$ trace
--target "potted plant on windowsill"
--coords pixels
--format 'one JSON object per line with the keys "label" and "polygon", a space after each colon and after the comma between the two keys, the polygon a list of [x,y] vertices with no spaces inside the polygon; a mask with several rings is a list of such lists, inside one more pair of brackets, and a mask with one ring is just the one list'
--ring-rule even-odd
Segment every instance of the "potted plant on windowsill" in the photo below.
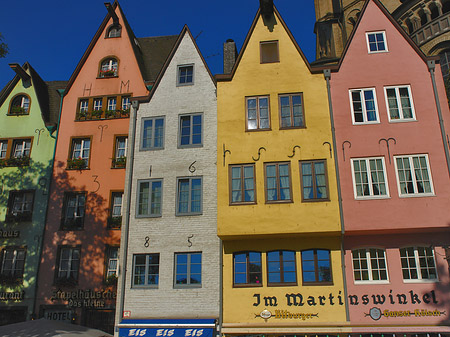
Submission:
{"label": "potted plant on windowsill", "polygon": [[10,112],[10,114],[17,114],[17,115],[21,114],[25,114],[27,113],[26,109],[20,106],[12,106]]}
{"label": "potted plant on windowsill", "polygon": [[9,166],[14,167],[12,166],[21,167],[28,166],[30,162],[30,158],[27,156],[23,156],[19,157],[12,157],[5,160],[5,166]]}
{"label": "potted plant on windowsill", "polygon": [[105,113],[105,118],[115,118],[116,116],[116,110],[106,110]]}
{"label": "potted plant on windowsill", "polygon": [[122,220],[122,216],[109,216],[107,220],[108,228],[113,229],[119,229],[121,226]]}
{"label": "potted plant on windowsill", "polygon": [[120,109],[120,115],[123,117],[129,117],[130,110],[129,108],[127,109]]}
{"label": "potted plant on windowsill", "polygon": [[113,274],[109,276],[105,279],[105,284],[108,285],[117,285],[117,281],[118,279],[116,274]]}
{"label": "potted plant on windowsill", "polygon": [[87,167],[86,162],[85,160],[80,157],[78,158],[68,159],[67,163],[67,167],[68,169],[79,170],[85,169]]}
{"label": "potted plant on windowsill", "polygon": [[104,110],[95,110],[91,112],[92,119],[100,119],[102,117],[103,111]]}
{"label": "potted plant on windowsill", "polygon": [[122,156],[118,158],[113,158],[113,167],[116,168],[125,168],[126,166],[126,157],[124,156]]}
{"label": "potted plant on windowsill", "polygon": [[100,77],[112,77],[116,76],[116,71],[114,69],[111,69],[107,70],[101,70],[100,73]]}
{"label": "potted plant on windowsill", "polygon": [[78,113],[77,111],[76,118],[78,120],[86,120],[88,115],[87,111],[79,111]]}

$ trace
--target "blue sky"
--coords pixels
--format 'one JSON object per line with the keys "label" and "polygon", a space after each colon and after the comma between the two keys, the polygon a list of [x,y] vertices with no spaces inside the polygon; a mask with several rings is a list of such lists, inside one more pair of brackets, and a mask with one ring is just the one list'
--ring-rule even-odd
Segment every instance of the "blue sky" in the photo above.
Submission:
{"label": "blue sky", "polygon": [[[72,1],[50,0],[8,0],[3,2],[0,14],[0,31],[9,47],[9,53],[6,58],[0,58],[0,89],[15,75],[7,64],[16,62],[22,64],[28,61],[45,81],[60,80],[68,80],[107,12],[104,4],[105,0],[80,0]],[[259,6],[259,0],[196,0],[192,1],[170,0],[163,1],[151,0],[121,0],[120,4],[136,36],[141,37],[179,34],[184,24],[188,25],[213,74],[222,73],[222,55],[223,43],[230,38],[236,41],[239,51]],[[313,0],[273,0],[276,6],[309,61],[313,61],[315,57],[315,36],[313,32],[315,19]]]}

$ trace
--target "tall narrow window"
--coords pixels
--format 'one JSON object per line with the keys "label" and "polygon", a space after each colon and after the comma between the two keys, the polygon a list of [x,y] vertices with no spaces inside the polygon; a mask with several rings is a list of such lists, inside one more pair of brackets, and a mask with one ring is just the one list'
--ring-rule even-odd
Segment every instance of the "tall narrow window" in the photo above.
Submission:
{"label": "tall narrow window", "polygon": [[80,247],[72,247],[60,246],[59,251],[56,268],[56,277],[55,284],[74,284],[78,283],[79,270],[80,258]]}
{"label": "tall narrow window", "polygon": [[409,156],[404,156],[394,157],[395,161],[397,174],[399,191],[400,196],[409,196],[430,195],[434,194],[433,186],[428,161],[428,155],[411,155]]}
{"label": "tall narrow window", "polygon": [[375,93],[375,89],[358,89],[356,90],[350,90],[350,99],[352,103],[352,118],[354,124],[361,124],[378,123],[379,119],[377,111],[376,97]]}
{"label": "tall narrow window", "polygon": [[296,272],[296,260],[294,251],[282,250],[278,251],[267,252],[268,285],[285,284],[291,284],[293,285],[297,283]]}
{"label": "tall narrow window", "polygon": [[303,97],[301,93],[298,94],[282,95],[279,96],[280,110],[280,128],[297,128],[305,126],[304,122],[303,101]]}
{"label": "tall narrow window", "polygon": [[312,249],[310,250],[305,250],[301,252],[302,260],[302,267],[303,283],[304,285],[315,284],[332,284],[331,262],[330,255],[330,251],[321,249]]}
{"label": "tall narrow window", "polygon": [[253,252],[244,252],[234,253],[233,257],[234,259],[234,277],[233,281],[235,286],[241,286],[245,285],[252,286],[262,286],[262,275],[261,252]]}
{"label": "tall narrow window", "polygon": [[119,259],[119,247],[113,247],[109,246],[108,248],[107,246],[106,257],[106,281],[109,282],[113,283],[113,281],[117,280],[118,273]]}
{"label": "tall narrow window", "polygon": [[326,171],[326,161],[322,160],[318,160],[316,161],[304,161],[300,162],[301,175],[302,191],[302,196],[304,201],[313,201],[328,200],[327,176]]}
{"label": "tall narrow window", "polygon": [[246,112],[247,126],[247,130],[266,130],[270,129],[270,124],[269,101],[269,96],[261,96],[257,97],[246,97]]}
{"label": "tall narrow window", "polygon": [[8,141],[6,140],[0,140],[0,159],[5,159],[7,156]]}
{"label": "tall narrow window", "polygon": [[68,161],[68,169],[83,169],[89,167],[90,147],[90,138],[74,138],[72,141],[72,145],[70,157]]}
{"label": "tall narrow window", "polygon": [[65,194],[65,198],[63,207],[62,229],[69,230],[73,230],[82,229],[84,224],[85,204],[86,198],[86,194],[83,192],[69,192]]}
{"label": "tall narrow window", "polygon": [[99,77],[102,78],[112,77],[117,76],[118,68],[118,64],[117,59],[113,58],[109,58],[102,61],[100,68]]}
{"label": "tall narrow window", "polygon": [[196,215],[201,214],[202,210],[202,177],[190,177],[188,178],[178,178],[177,205],[177,215]]}
{"label": "tall narrow window", "polygon": [[1,252],[0,278],[3,283],[10,284],[14,284],[22,280],[24,271],[25,257],[26,253],[26,249],[22,248],[12,247],[5,247]]}
{"label": "tall narrow window", "polygon": [[387,107],[389,112],[389,121],[407,121],[415,119],[414,110],[412,102],[412,98],[410,88],[409,86],[399,86],[395,87],[384,87],[385,91]]}
{"label": "tall narrow window", "polygon": [[162,179],[154,179],[152,180],[143,180],[138,182],[138,190],[137,217],[142,217],[161,216],[162,190]]}
{"label": "tall narrow window", "polygon": [[400,251],[403,279],[406,281],[411,281],[430,280],[437,281],[437,274],[433,247],[408,247],[406,248],[401,248]]}
{"label": "tall narrow window", "polygon": [[127,152],[127,141],[128,137],[126,136],[117,136],[116,139],[114,152],[113,165],[114,168],[125,168],[126,164]]}
{"label": "tall narrow window", "polygon": [[201,268],[202,270],[202,253],[200,252],[198,253],[175,253],[175,279],[174,286],[175,288],[188,287],[201,287],[202,281]]}
{"label": "tall narrow window", "polygon": [[141,150],[149,150],[164,149],[164,121],[165,121],[164,117],[158,117],[156,118],[146,118],[142,120],[141,139]]}
{"label": "tall narrow window", "polygon": [[357,249],[352,251],[353,268],[354,276],[355,283],[359,283],[375,281],[385,283],[388,281],[388,277],[385,253],[384,249],[370,248],[365,249]]}
{"label": "tall narrow window", "polygon": [[290,169],[290,163],[265,163],[265,174],[266,182],[265,186],[266,192],[266,202],[288,202],[292,201],[291,196]]}
{"label": "tall narrow window", "polygon": [[93,109],[94,111],[98,111],[102,110],[103,99],[101,98],[95,98],[93,102]]}
{"label": "tall narrow window", "polygon": [[180,126],[179,147],[187,147],[202,146],[202,118],[203,120],[202,114],[193,114],[189,115],[180,115]]}
{"label": "tall narrow window", "polygon": [[115,192],[112,192],[111,195],[110,210],[110,214],[108,220],[108,228],[117,229],[121,227],[122,217],[123,191],[119,191]]}
{"label": "tall narrow window", "polygon": [[254,164],[244,164],[242,165],[234,165],[230,166],[230,203],[234,204],[243,203],[253,203],[256,201],[255,188],[255,168]]}
{"label": "tall narrow window", "polygon": [[159,283],[159,266],[160,260],[159,253],[155,253],[151,254],[137,254],[133,256],[133,268],[132,283],[133,287],[151,287],[156,288]]}
{"label": "tall narrow window", "polygon": [[116,109],[117,98],[115,97],[109,97],[107,100],[107,110],[110,111],[115,111]]}
{"label": "tall narrow window", "polygon": [[130,109],[131,101],[130,102],[130,97],[128,96],[123,96],[122,99],[122,110],[126,110],[125,111]]}
{"label": "tall narrow window", "polygon": [[80,100],[79,111],[80,113],[84,113],[88,112],[88,110],[89,100],[87,99],[82,99]]}
{"label": "tall narrow window", "polygon": [[32,219],[34,193],[35,191],[11,191],[9,195],[8,206],[8,210],[7,214],[5,218],[5,222],[26,221],[31,221]]}
{"label": "tall narrow window", "polygon": [[361,198],[382,197],[387,197],[388,195],[387,181],[386,177],[384,159],[381,157],[375,158],[352,159],[352,165],[354,188],[355,198],[357,199]]}

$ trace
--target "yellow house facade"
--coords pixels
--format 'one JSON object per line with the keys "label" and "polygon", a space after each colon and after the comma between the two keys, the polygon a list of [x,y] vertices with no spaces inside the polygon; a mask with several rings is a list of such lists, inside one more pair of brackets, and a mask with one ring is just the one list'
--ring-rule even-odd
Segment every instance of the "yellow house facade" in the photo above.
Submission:
{"label": "yellow house facade", "polygon": [[226,335],[241,334],[276,334],[313,333],[345,331],[346,313],[345,296],[341,258],[341,228],[332,137],[326,83],[322,71],[313,71],[277,10],[259,10],[230,74],[217,75],[218,118],[218,234],[223,242],[223,315],[222,333]]}

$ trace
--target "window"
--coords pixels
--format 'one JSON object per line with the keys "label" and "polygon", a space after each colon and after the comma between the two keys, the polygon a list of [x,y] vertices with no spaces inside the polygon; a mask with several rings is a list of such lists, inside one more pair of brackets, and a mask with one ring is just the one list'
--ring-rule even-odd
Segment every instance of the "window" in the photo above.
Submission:
{"label": "window", "polygon": [[56,269],[56,278],[55,283],[60,284],[77,284],[78,280],[80,259],[80,255],[81,247],[74,247],[60,246],[59,249],[57,262]]}
{"label": "window", "polygon": [[279,54],[278,41],[267,41],[263,42],[260,42],[260,62],[263,63],[271,63],[278,62],[280,61],[279,56]]}
{"label": "window", "polygon": [[110,215],[108,219],[108,227],[110,228],[114,228],[116,229],[121,227],[122,217],[122,209],[123,195],[123,191],[117,191],[111,193],[110,214]]}
{"label": "window", "polygon": [[408,247],[400,249],[401,262],[402,266],[403,280],[407,281],[424,280],[428,280],[437,281],[437,274],[435,262],[434,251],[432,247]]}
{"label": "window", "polygon": [[267,203],[274,202],[288,202],[292,201],[291,197],[290,174],[290,163],[264,163],[265,171],[265,178],[266,182],[265,187],[266,201]]}
{"label": "window", "polygon": [[201,214],[202,210],[202,177],[190,177],[188,178],[178,178],[177,181],[178,186],[177,197],[177,215],[196,215]]}
{"label": "window", "polygon": [[385,252],[383,249],[371,248],[361,249],[353,250],[352,254],[354,277],[355,283],[360,283],[368,281],[375,281],[383,283],[387,283],[388,279],[387,268],[386,263]]}
{"label": "window", "polygon": [[234,253],[233,257],[234,259],[234,286],[248,285],[255,286],[262,286],[262,275],[261,252],[241,252],[239,253]]}
{"label": "window", "polygon": [[111,25],[108,29],[107,33],[107,37],[110,38],[120,37],[121,35],[121,26],[117,24],[115,25]]}
{"label": "window", "polygon": [[411,155],[407,156],[395,157],[396,170],[397,174],[399,192],[400,196],[430,195],[434,194],[428,161],[428,155]]}
{"label": "window", "polygon": [[100,111],[102,110],[102,106],[103,102],[102,98],[95,98],[93,102],[94,103],[93,107],[93,111]]}
{"label": "window", "polygon": [[17,139],[12,138],[0,140],[0,168],[6,166],[10,167],[15,166],[19,167],[28,166],[30,162],[31,147],[32,139]]}
{"label": "window", "polygon": [[302,260],[302,267],[303,283],[304,285],[315,284],[332,284],[332,278],[331,265],[330,252],[329,250],[315,249],[305,250],[301,252]]}
{"label": "window", "polygon": [[32,219],[33,204],[34,196],[34,191],[12,191],[9,193],[8,208],[8,212],[5,219],[6,222],[23,221],[31,221]]}
{"label": "window", "polygon": [[409,86],[400,86],[396,87],[384,87],[385,92],[387,108],[389,112],[389,121],[402,121],[415,120],[414,110],[413,106],[412,101],[411,91]]}
{"label": "window", "polygon": [[382,32],[374,32],[366,33],[366,37],[368,49],[368,53],[386,52],[388,51],[386,41],[385,31],[380,31]]}
{"label": "window", "polygon": [[85,113],[88,112],[88,108],[89,100],[85,99],[81,99],[83,100],[80,100],[79,108],[79,112],[81,113]]}
{"label": "window", "polygon": [[91,141],[90,138],[73,138],[72,141],[71,153],[69,157],[68,162],[67,168],[72,169],[84,169],[89,167],[90,149],[90,145]]}
{"label": "window", "polygon": [[118,61],[114,58],[110,58],[103,60],[101,63],[99,74],[99,78],[104,78],[113,77],[117,76],[118,70]]}
{"label": "window", "polygon": [[66,192],[64,197],[63,214],[61,226],[61,229],[66,230],[71,230],[82,229],[84,224],[85,206],[86,194],[83,192]]}
{"label": "window", "polygon": [[297,128],[305,126],[304,122],[303,101],[302,94],[279,95],[280,109],[280,128]]}
{"label": "window", "polygon": [[302,196],[304,201],[312,201],[329,200],[327,186],[326,161],[322,160],[316,161],[304,161],[300,162],[301,177],[302,191]]}
{"label": "window", "polygon": [[136,217],[140,217],[161,216],[162,189],[162,179],[155,180],[144,180],[138,181],[138,204]]}
{"label": "window", "polygon": [[175,288],[184,287],[201,287],[202,282],[201,277],[202,255],[201,251],[200,253],[175,253],[175,279],[174,286]]}
{"label": "window", "polygon": [[352,167],[355,199],[360,199],[372,197],[388,197],[388,191],[384,159],[380,157],[378,158],[374,158],[352,159]]}
{"label": "window", "polygon": [[378,117],[376,100],[375,89],[364,89],[350,90],[350,99],[352,103],[351,107],[352,109],[352,118],[354,124],[362,124],[377,123],[379,122]]}
{"label": "window", "polygon": [[115,141],[115,145],[114,156],[112,163],[114,168],[125,168],[126,166],[127,150],[127,141],[128,137],[126,136],[117,136]]}
{"label": "window", "polygon": [[0,143],[0,159],[5,159],[7,156],[8,141],[6,140],[1,140]]}
{"label": "window", "polygon": [[296,272],[296,260],[294,251],[284,251],[280,250],[280,251],[267,252],[268,285],[281,284],[279,283],[297,285]]}
{"label": "window", "polygon": [[255,203],[256,201],[255,188],[256,190],[255,181],[255,168],[254,164],[244,164],[242,165],[234,165],[230,166],[230,203]]}
{"label": "window", "polygon": [[132,283],[133,287],[157,287],[159,283],[159,253],[154,253],[152,254],[135,254],[133,257],[133,276]]}
{"label": "window", "polygon": [[116,109],[117,98],[115,97],[111,97],[107,99],[107,110],[110,111],[115,111]]}
{"label": "window", "polygon": [[179,146],[183,147],[202,146],[202,114],[193,114],[189,115],[180,115],[180,129]]}
{"label": "window", "polygon": [[18,158],[29,157],[30,155],[31,143],[31,139],[18,139],[13,141],[13,150],[12,157],[14,158]]}
{"label": "window", "polygon": [[130,96],[125,96],[123,97],[122,98],[122,110],[129,111],[131,103],[130,100]]}
{"label": "window", "polygon": [[246,112],[247,126],[247,130],[269,130],[270,128],[269,98],[269,96],[261,96],[257,97],[246,97]]}
{"label": "window", "polygon": [[178,66],[178,70],[177,85],[179,86],[188,85],[192,85],[194,80],[194,75],[193,70],[194,66],[192,65],[181,65],[183,66]]}
{"label": "window", "polygon": [[113,247],[109,246],[108,248],[107,246],[106,257],[106,279],[107,283],[114,283],[117,279],[118,274],[119,258],[119,247]]}
{"label": "window", "polygon": [[78,108],[75,120],[79,121],[82,120],[93,120],[117,118],[122,118],[129,117],[130,99],[129,93],[125,95],[104,96],[81,98],[79,99]]}
{"label": "window", "polygon": [[15,96],[12,100],[9,112],[10,115],[17,115],[28,114],[29,112],[30,100],[29,96],[22,94]]}
{"label": "window", "polygon": [[15,283],[22,280],[24,271],[24,266],[26,253],[26,249],[22,248],[12,247],[7,247],[2,250],[1,254],[1,258],[0,281],[3,283]]}
{"label": "window", "polygon": [[141,143],[141,150],[149,150],[164,149],[164,127],[165,117],[159,117],[157,118],[145,118],[142,120]]}

